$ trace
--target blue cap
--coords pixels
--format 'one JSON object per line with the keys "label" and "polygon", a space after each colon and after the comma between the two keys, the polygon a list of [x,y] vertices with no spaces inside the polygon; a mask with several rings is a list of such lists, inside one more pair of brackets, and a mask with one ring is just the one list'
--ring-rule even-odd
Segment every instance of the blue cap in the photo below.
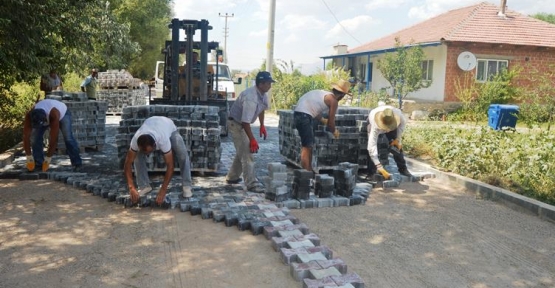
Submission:
{"label": "blue cap", "polygon": [[256,77],[256,82],[276,82],[272,77],[270,73],[266,71],[259,71]]}
{"label": "blue cap", "polygon": [[45,110],[41,109],[33,109],[31,112],[30,117],[32,122],[32,126],[33,128],[37,128],[43,126],[45,126],[47,123],[47,116]]}

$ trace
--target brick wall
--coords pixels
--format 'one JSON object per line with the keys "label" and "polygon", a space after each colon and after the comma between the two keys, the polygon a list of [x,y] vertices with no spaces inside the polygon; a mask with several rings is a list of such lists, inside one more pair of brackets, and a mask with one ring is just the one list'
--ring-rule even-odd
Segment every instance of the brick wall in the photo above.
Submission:
{"label": "brick wall", "polygon": [[[523,69],[517,80],[518,85],[525,87],[533,85],[531,81],[531,76],[535,70],[544,73],[550,71],[555,67],[555,48],[546,48],[527,46],[523,46],[491,44],[480,44],[460,42],[448,43],[447,48],[446,73],[444,98],[446,102],[458,102],[455,86],[456,79],[464,75],[464,71],[457,66],[457,58],[460,53],[464,51],[469,51],[481,58],[489,58],[509,60],[509,69],[517,65],[523,68]],[[469,72],[475,77],[475,69]]]}

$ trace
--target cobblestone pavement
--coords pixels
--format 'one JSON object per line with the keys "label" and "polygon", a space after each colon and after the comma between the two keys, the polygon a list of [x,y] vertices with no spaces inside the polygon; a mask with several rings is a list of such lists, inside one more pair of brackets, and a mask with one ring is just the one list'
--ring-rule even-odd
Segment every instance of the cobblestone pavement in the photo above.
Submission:
{"label": "cobblestone pavement", "polygon": [[[245,192],[242,185],[225,185],[224,177],[233,157],[233,144],[225,137],[223,143],[222,165],[217,173],[194,174],[195,194],[197,198],[210,197],[211,204],[180,201],[177,190],[172,188],[168,205],[211,222],[220,222],[265,238],[277,253],[269,253],[266,257],[278,257],[289,266],[276,265],[275,269],[283,269],[303,287],[554,287],[555,266],[553,260],[555,232],[552,224],[489,201],[480,201],[460,187],[454,188],[435,179],[404,184],[394,189],[377,188],[370,196],[371,204],[327,209],[289,209],[282,204],[266,201],[262,195]],[[71,173],[66,155],[57,157],[50,173],[44,174],[21,173],[25,158],[21,156],[0,175],[4,177],[14,176],[24,179],[48,178],[81,188],[94,195],[110,197],[114,191],[109,188],[123,184],[122,171],[117,167],[113,137],[118,121],[117,117],[107,117],[107,144],[101,152],[88,152],[83,154],[86,166],[81,173]],[[268,163],[282,162],[278,147],[277,117],[268,115],[266,121],[270,139],[261,140],[256,167],[258,177],[269,176]],[[125,204],[125,196],[112,201]],[[259,287],[284,287],[279,285],[267,284]],[[152,176],[154,181],[160,181],[161,174]],[[289,174],[296,167],[287,165]],[[217,287],[238,287],[231,284]]]}

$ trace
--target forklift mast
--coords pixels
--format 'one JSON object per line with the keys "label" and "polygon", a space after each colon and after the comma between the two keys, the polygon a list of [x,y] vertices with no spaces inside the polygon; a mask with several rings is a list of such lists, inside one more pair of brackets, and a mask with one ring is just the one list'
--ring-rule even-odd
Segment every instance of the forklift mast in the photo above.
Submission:
{"label": "forklift mast", "polygon": [[[166,49],[163,51],[166,55],[165,59],[166,63],[165,68],[165,79],[169,81],[168,85],[164,85],[169,91],[169,99],[172,102],[181,102],[190,103],[195,100],[203,102],[208,101],[209,95],[213,91],[209,91],[206,84],[209,80],[207,74],[208,52],[217,49],[220,43],[216,42],[208,42],[208,30],[212,30],[212,27],[207,20],[181,20],[174,18],[169,25],[172,35],[171,41],[167,41]],[[179,54],[185,53],[186,63],[193,63],[192,55],[194,49],[200,50],[200,92],[200,99],[193,99],[193,65],[185,65],[185,75],[186,91],[179,91]],[[196,42],[193,40],[196,30],[200,30],[201,34],[201,42]],[[184,42],[179,40],[180,30],[184,30],[186,38]]]}

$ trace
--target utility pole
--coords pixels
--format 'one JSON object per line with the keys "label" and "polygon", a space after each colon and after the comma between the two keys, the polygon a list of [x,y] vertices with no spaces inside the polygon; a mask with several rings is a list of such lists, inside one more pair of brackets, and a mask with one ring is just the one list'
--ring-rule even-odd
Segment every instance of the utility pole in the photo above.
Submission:
{"label": "utility pole", "polygon": [[224,63],[228,64],[227,63],[227,38],[229,33],[228,32],[227,21],[229,17],[234,17],[234,14],[228,15],[227,11],[223,16],[220,12],[219,15],[221,17],[225,17],[225,21],[224,36],[224,53],[223,57]]}
{"label": "utility pole", "polygon": [[275,18],[275,14],[276,0],[270,0],[269,21],[268,32],[267,51],[266,66],[266,70],[272,74],[273,74],[273,62],[274,40],[274,36]]}

